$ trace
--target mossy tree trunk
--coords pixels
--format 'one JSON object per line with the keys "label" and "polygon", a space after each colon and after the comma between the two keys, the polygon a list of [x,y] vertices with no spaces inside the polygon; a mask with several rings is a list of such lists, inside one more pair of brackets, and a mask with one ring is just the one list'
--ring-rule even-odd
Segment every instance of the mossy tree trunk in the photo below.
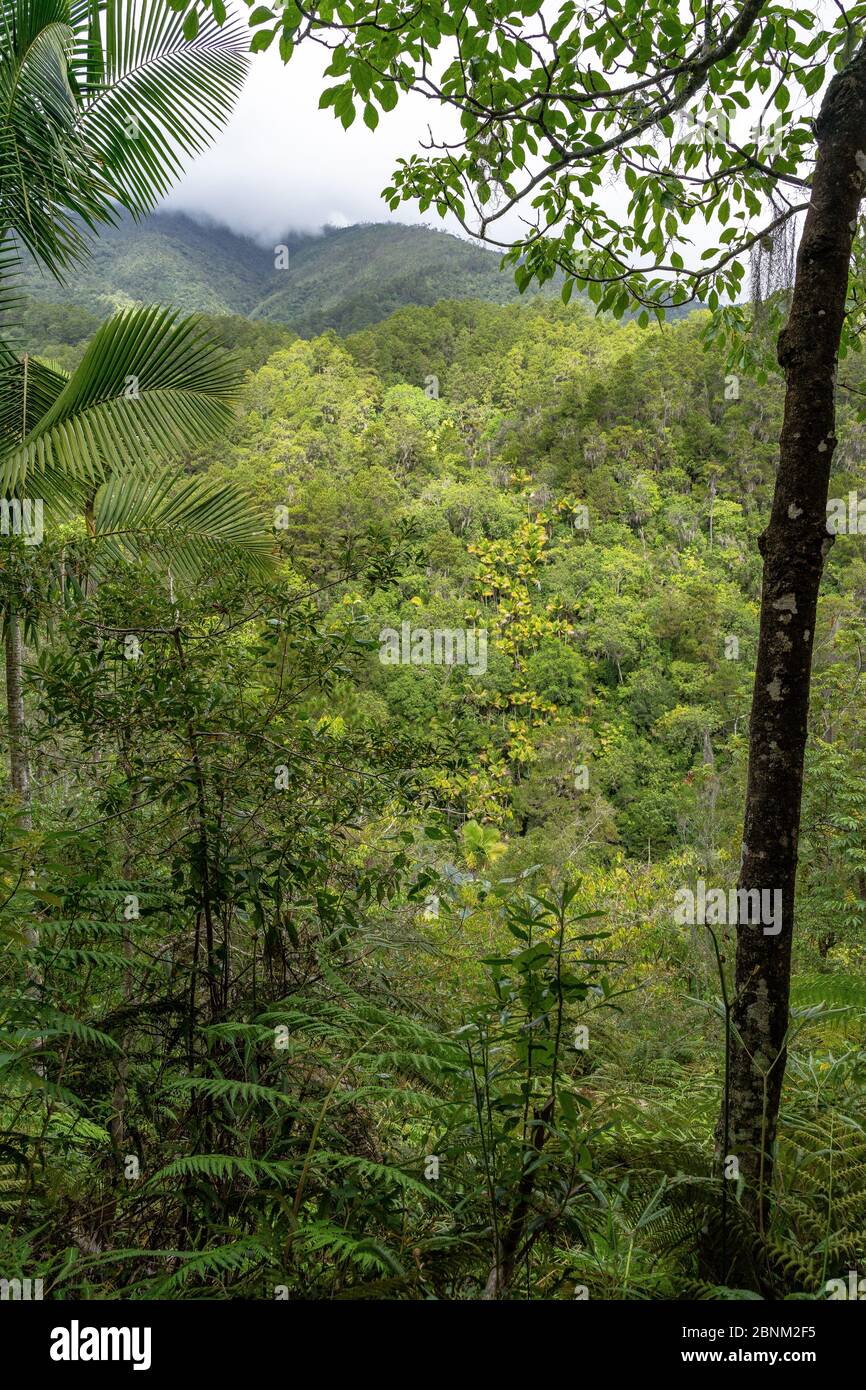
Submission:
{"label": "mossy tree trunk", "polygon": [[818,593],[831,538],[827,531],[828,488],[834,448],[837,363],[845,315],[852,246],[866,175],[866,43],[828,87],[816,125],[818,148],[810,201],[798,254],[789,320],[778,341],[778,360],[785,374],[786,390],[780,457],[770,521],[759,542],[764,564],[758,652],[750,728],[749,758],[740,888],[782,890],[782,924],[776,935],[754,925],[738,925],[727,1099],[717,1129],[719,1167],[731,1155],[746,1183],[745,1200],[760,1227],[764,1226],[773,1167],[773,1151],[786,1061],[795,886],[812,655]]}

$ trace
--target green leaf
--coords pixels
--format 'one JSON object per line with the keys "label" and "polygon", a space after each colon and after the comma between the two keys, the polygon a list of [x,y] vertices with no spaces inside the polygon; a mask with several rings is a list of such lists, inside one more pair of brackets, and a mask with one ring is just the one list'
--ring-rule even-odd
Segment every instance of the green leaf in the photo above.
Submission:
{"label": "green leaf", "polygon": [[170,310],[155,306],[127,310],[106,321],[93,337],[78,368],[69,379],[55,376],[51,384],[52,400],[23,441],[0,454],[0,488],[11,493],[28,486],[49,505],[80,500],[89,488],[127,465],[128,459],[151,460],[172,458],[196,442],[218,435],[229,426],[241,376],[233,361],[204,334],[196,317],[182,318]]}
{"label": "green leaf", "polygon": [[396,107],[398,100],[398,93],[396,85],[392,82],[385,82],[381,86],[378,92],[378,98],[381,106],[384,111],[389,112]]}
{"label": "green leaf", "polygon": [[[247,73],[246,32],[236,19],[220,24],[213,14],[191,9],[184,20],[167,17],[161,0],[140,0],[134,7],[125,0],[105,0],[92,11],[82,7],[80,14],[102,14],[105,26],[83,21],[68,71],[79,97],[78,131],[89,152],[90,170],[99,169],[118,200],[135,214],[149,211],[175,180],[183,158],[203,151],[231,113]],[[118,143],[118,130],[134,130],[134,137]]]}

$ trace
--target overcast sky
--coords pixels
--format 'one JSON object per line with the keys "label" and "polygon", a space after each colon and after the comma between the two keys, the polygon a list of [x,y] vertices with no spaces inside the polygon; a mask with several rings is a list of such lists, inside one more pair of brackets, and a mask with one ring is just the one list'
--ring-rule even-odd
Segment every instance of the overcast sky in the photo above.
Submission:
{"label": "overcast sky", "polygon": [[302,45],[286,68],[275,49],[254,56],[246,86],[230,123],[169,196],[166,206],[178,211],[207,214],[266,243],[288,230],[318,230],[324,225],[388,220],[423,221],[457,231],[456,223],[442,223],[434,210],[420,217],[410,203],[393,215],[379,195],[390,179],[397,157],[415,151],[431,120],[438,134],[454,128],[448,115],[420,96],[402,97],[395,112],[382,116],[377,131],[369,131],[359,116],[347,132],[330,110],[318,110],[319,92],[335,80],[322,78],[328,55],[315,45]]}

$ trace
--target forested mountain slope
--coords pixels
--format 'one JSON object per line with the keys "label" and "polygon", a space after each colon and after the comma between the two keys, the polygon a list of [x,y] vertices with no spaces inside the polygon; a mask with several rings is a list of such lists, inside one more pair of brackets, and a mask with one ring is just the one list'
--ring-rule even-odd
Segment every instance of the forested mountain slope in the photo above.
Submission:
{"label": "forested mountain slope", "polygon": [[76,276],[74,285],[64,290],[29,267],[22,280],[23,290],[46,301],[70,303],[103,317],[115,308],[134,302],[166,302],[186,311],[243,315],[280,322],[305,337],[330,328],[346,333],[380,320],[404,304],[431,304],[442,298],[476,298],[506,303],[519,297],[511,271],[500,272],[498,255],[440,230],[390,223],[324,229],[320,235],[289,234],[276,240],[286,251],[280,256],[276,246],[265,246],[216,224],[196,221],[182,214],[158,213],[137,223],[127,216],[102,233],[86,266]]}

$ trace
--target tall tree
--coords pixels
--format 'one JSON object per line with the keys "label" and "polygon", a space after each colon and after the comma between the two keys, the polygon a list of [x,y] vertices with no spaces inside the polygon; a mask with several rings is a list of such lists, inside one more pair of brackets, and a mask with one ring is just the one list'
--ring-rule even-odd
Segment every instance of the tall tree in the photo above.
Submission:
{"label": "tall tree", "polygon": [[[833,450],[837,359],[858,329],[864,296],[852,292],[866,156],[866,4],[820,4],[817,11],[774,0],[598,0],[583,6],[564,0],[555,14],[539,0],[422,0],[346,0],[338,6],[289,0],[277,13],[260,4],[251,12],[254,51],[277,41],[285,62],[304,40],[330,49],[329,79],[320,101],[348,128],[359,110],[370,129],[411,90],[441,108],[445,129],[424,152],[401,159],[385,196],[393,210],[405,199],[456,219],[467,232],[503,250],[521,288],[562,273],[566,299],[577,285],[604,311],[662,317],[666,307],[703,300],[714,313],[711,335],[729,339],[738,370],[761,367],[762,343],[778,329],[778,361],[785,375],[785,418],[771,519],[760,543],[765,567],[752,719],[740,888],[782,890],[783,918],[779,933],[738,924],[727,1099],[717,1132],[719,1169],[728,1153],[736,1157],[757,1222],[764,1220],[786,1054],[797,850],[816,601],[827,550],[826,507]],[[753,309],[743,302],[750,259],[762,333],[749,337]],[[793,279],[786,275],[799,213],[807,213]],[[620,181],[625,208],[618,213],[610,182]],[[689,231],[703,223],[697,249]]]}

